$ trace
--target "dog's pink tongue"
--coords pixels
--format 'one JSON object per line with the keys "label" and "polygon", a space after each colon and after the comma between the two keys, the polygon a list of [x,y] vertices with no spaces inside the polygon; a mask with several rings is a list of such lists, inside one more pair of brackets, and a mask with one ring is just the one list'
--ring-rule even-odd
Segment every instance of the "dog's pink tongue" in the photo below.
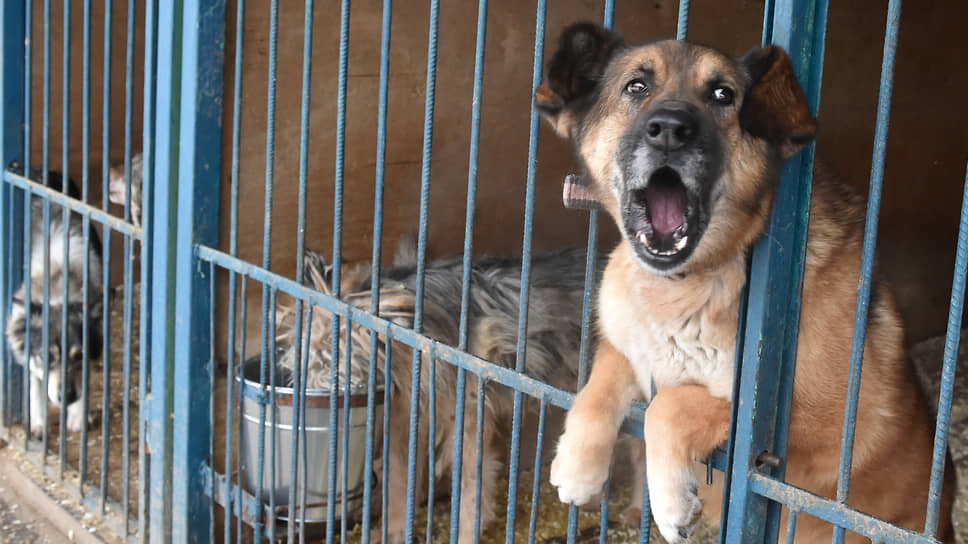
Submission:
{"label": "dog's pink tongue", "polygon": [[645,197],[647,202],[651,221],[654,230],[663,234],[670,234],[683,224],[687,206],[687,197],[681,185],[675,186],[656,183],[651,183],[646,189]]}

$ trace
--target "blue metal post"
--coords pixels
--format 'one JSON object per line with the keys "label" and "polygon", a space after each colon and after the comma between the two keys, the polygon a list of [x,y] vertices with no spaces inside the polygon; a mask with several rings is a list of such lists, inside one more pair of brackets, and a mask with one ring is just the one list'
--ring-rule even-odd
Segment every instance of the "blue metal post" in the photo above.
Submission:
{"label": "blue metal post", "polygon": [[172,537],[175,542],[203,542],[209,539],[213,513],[211,502],[204,493],[206,482],[204,477],[211,437],[210,405],[211,399],[211,366],[216,363],[210,359],[212,295],[209,285],[211,268],[198,265],[193,249],[195,245],[217,246],[219,209],[221,146],[221,122],[224,56],[224,2],[217,0],[186,0],[184,4],[182,44],[180,118],[178,165],[177,234],[174,369],[174,429],[176,438],[173,449]]}
{"label": "blue metal post", "polygon": [[[4,167],[13,160],[23,160],[25,120],[24,108],[25,72],[25,46],[24,2],[5,2],[0,8],[0,85],[0,167]],[[22,268],[20,264],[23,254],[23,192],[5,183],[0,191],[0,270],[0,304],[4,319],[10,312],[10,297],[22,280]],[[2,354],[0,361],[0,414],[3,425],[8,425],[21,418],[22,400],[22,389],[19,385],[23,379],[22,367],[13,364],[12,357],[4,339]]]}
{"label": "blue metal post", "polygon": [[[782,458],[785,454],[788,422],[799,324],[800,298],[812,183],[812,145],[806,151],[790,159],[784,168],[769,226],[769,233],[754,248],[748,283],[749,295],[746,329],[744,333],[741,375],[739,383],[739,401],[731,478],[728,516],[725,521],[726,542],[776,542],[779,525],[779,506],[750,491],[748,478],[756,469],[755,458],[762,451],[773,452]],[[827,4],[827,0],[776,0],[772,19],[772,37],[765,35],[765,40],[784,47],[790,53],[797,76],[804,88],[813,112],[818,108]],[[782,478],[782,466],[773,474]]]}
{"label": "blue metal post", "polygon": [[174,330],[170,325],[175,319],[176,282],[176,240],[177,164],[179,151],[180,105],[182,30],[182,2],[149,2],[145,21],[156,24],[156,65],[154,74],[146,73],[146,93],[152,76],[154,99],[154,155],[148,163],[153,167],[153,190],[147,246],[151,248],[152,271],[151,296],[151,386],[149,408],[148,436],[150,443],[150,525],[149,530],[150,542],[159,544],[172,541],[172,425],[174,382]]}

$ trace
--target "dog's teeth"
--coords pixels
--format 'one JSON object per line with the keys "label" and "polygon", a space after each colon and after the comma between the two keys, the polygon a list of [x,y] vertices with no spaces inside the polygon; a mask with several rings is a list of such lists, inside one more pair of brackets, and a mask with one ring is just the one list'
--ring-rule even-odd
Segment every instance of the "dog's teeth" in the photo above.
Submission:
{"label": "dog's teeth", "polygon": [[641,231],[640,233],[639,231],[638,238],[639,242],[647,246],[651,247],[651,241],[648,235],[645,231]]}
{"label": "dog's teeth", "polygon": [[677,251],[680,251],[685,248],[688,242],[688,236],[684,236],[675,243],[675,247]]}

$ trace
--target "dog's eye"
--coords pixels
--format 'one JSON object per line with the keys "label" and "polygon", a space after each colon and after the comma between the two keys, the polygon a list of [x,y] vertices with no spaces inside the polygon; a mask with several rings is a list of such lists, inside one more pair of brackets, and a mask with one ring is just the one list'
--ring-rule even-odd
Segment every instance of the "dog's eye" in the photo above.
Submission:
{"label": "dog's eye", "polygon": [[711,91],[710,98],[719,105],[731,105],[734,100],[734,94],[733,90],[727,87],[716,87]]}
{"label": "dog's eye", "polygon": [[627,82],[625,89],[627,93],[635,95],[647,95],[649,92],[649,88],[646,83],[639,79],[635,79]]}

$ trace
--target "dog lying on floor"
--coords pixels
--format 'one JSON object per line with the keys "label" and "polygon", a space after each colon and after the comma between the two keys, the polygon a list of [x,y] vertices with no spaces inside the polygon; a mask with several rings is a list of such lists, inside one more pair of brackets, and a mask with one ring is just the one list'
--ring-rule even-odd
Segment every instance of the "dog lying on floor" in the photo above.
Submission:
{"label": "dog lying on floor", "polygon": [[[816,125],[787,54],[779,47],[756,48],[738,60],[711,49],[679,41],[662,41],[635,46],[625,44],[617,34],[592,24],[576,24],[565,31],[535,100],[545,117],[560,135],[572,141],[589,181],[587,198],[599,201],[615,221],[624,239],[611,254],[597,298],[601,337],[591,375],[568,415],[550,475],[562,501],[582,504],[599,492],[606,479],[618,429],[634,397],[649,397],[653,380],[657,390],[645,416],[646,455],[652,512],[661,534],[672,544],[684,542],[701,510],[715,518],[721,500],[710,487],[699,488],[692,466],[728,438],[737,320],[747,252],[764,231],[783,163],[814,137]],[[786,474],[789,483],[827,497],[835,496],[864,222],[864,200],[818,165],[813,188]],[[924,527],[932,453],[933,426],[903,349],[902,325],[889,287],[875,277],[869,317],[854,450],[850,506],[904,527],[920,530]],[[797,525],[796,542],[830,542],[832,525],[802,514]],[[952,471],[947,470],[939,539],[950,538]],[[867,540],[848,532],[848,543]]]}
{"label": "dog lying on floor", "polygon": [[[584,286],[585,251],[567,250],[532,259],[526,351],[526,374],[559,388],[573,390],[576,384]],[[521,260],[481,258],[473,261],[469,305],[467,351],[511,369],[515,366],[521,270]],[[405,419],[410,410],[412,349],[392,342],[392,368],[388,381],[384,376],[385,337],[379,337],[377,363],[381,381],[391,388],[390,412],[398,422],[390,426],[390,444],[383,461],[389,464],[389,492],[388,535],[393,543],[404,540],[409,427]],[[428,492],[443,497],[449,493],[452,468],[456,390],[456,366],[443,362],[436,363],[436,490],[427,490],[427,429],[429,366],[425,352],[421,369],[419,408],[421,416],[417,469],[417,505],[426,504]],[[497,518],[496,506],[498,473],[510,440],[513,399],[513,390],[489,382],[485,387],[481,516],[482,529]],[[431,262],[426,268],[423,310],[423,333],[432,339],[454,346],[458,345],[462,268],[459,258]],[[381,270],[379,314],[403,327],[413,328],[416,275],[415,252],[399,248],[393,267]],[[477,384],[473,374],[467,373],[460,507],[460,542],[474,542],[475,490]],[[311,325],[307,386],[327,388],[330,384],[331,315],[316,308]],[[372,285],[369,266],[347,267],[342,273],[342,300],[358,307],[369,310]],[[349,378],[355,384],[366,383],[370,354],[370,330],[354,323],[350,337],[352,354]],[[304,262],[308,285],[328,294],[331,273],[323,257],[308,251]],[[278,340],[292,347],[295,341],[290,314],[281,321],[285,331]],[[294,369],[294,349],[290,349],[278,359],[281,366]],[[347,353],[345,323],[341,327],[341,353]],[[339,368],[340,384],[347,380],[347,369],[341,361]],[[536,412],[537,402],[524,402],[525,413]]]}

